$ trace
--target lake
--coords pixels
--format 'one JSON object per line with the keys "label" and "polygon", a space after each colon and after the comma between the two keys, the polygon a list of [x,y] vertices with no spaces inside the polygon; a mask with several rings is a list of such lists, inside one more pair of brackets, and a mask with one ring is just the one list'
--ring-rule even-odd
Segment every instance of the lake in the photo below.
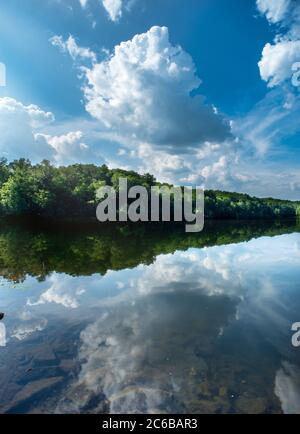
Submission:
{"label": "lake", "polygon": [[300,321],[300,226],[297,222],[273,223],[250,222],[228,223],[209,222],[202,234],[185,234],[180,227],[134,226],[130,227],[81,225],[51,227],[46,223],[31,225],[21,222],[3,223],[0,229],[0,311],[6,315],[0,322],[0,413],[269,413],[300,413],[300,349],[292,345],[292,324]]}

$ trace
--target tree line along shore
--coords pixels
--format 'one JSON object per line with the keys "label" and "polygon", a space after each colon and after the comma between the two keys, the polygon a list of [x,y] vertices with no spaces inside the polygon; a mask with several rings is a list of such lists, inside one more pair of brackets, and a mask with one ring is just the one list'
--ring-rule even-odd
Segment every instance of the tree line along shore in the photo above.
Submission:
{"label": "tree line along shore", "polygon": [[[91,164],[76,164],[64,167],[54,167],[49,161],[45,160],[38,164],[32,164],[28,159],[20,159],[9,163],[4,159],[0,159],[0,216],[34,216],[55,219],[81,218],[86,219],[95,218],[95,211],[98,201],[96,195],[98,189],[106,185],[112,186],[117,189],[119,184],[119,178],[127,178],[128,188],[137,185],[144,186],[148,191],[154,186],[164,186],[150,174],[141,175],[135,172],[118,169],[109,169],[106,165],[98,166]],[[205,190],[205,219],[259,219],[292,218],[300,215],[300,202],[270,198],[257,198],[245,194],[215,190]]]}

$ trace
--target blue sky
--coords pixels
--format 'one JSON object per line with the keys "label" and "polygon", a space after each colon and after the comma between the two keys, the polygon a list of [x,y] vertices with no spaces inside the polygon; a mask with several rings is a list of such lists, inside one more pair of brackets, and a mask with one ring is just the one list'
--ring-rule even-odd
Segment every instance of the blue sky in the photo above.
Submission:
{"label": "blue sky", "polygon": [[47,157],[56,165],[89,162],[153,173],[159,180],[182,184],[194,184],[258,195],[300,199],[299,146],[299,87],[292,84],[292,67],[300,61],[300,4],[298,0],[46,0],[9,0],[0,0],[0,62],[6,65],[7,87],[0,87],[0,151],[8,160],[25,156],[35,162]]}

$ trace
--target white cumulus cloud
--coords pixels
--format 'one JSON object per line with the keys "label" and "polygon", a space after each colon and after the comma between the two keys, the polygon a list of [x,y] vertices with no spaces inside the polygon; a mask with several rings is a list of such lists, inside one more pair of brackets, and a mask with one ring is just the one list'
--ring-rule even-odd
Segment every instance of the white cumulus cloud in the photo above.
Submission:
{"label": "white cumulus cloud", "polygon": [[293,72],[293,65],[300,60],[300,5],[298,1],[286,0],[257,0],[257,6],[260,12],[265,14],[270,23],[274,24],[278,23],[282,23],[281,33],[276,36],[273,43],[267,43],[264,48],[262,53],[262,57],[258,65],[260,70],[261,78],[266,81],[269,87],[273,87],[281,84],[287,80],[292,80]]}
{"label": "white cumulus cloud", "polygon": [[39,162],[44,159],[48,159],[56,164],[70,164],[81,161],[84,162],[89,162],[95,158],[94,154],[85,142],[82,131],[69,131],[61,135],[49,134],[44,133],[51,127],[56,131],[57,125],[54,116],[51,112],[44,111],[35,104],[26,105],[12,98],[0,98],[0,152],[1,156],[6,158],[10,161],[21,158],[29,158],[34,163]]}
{"label": "white cumulus cloud", "polygon": [[286,80],[292,78],[292,65],[300,60],[300,40],[288,40],[282,39],[274,45],[269,43],[265,45],[262,54],[262,58],[259,63],[260,73],[263,80],[267,82],[269,87],[273,87],[280,84]]}
{"label": "white cumulus cloud", "polygon": [[50,158],[52,154],[52,148],[45,142],[40,142],[35,139],[35,131],[53,121],[54,117],[52,113],[44,111],[36,105],[25,105],[18,101],[12,98],[0,98],[0,134],[1,138],[0,145],[0,151],[2,156],[7,157],[11,160],[22,157],[27,158],[39,159],[44,158]]}
{"label": "white cumulus cloud", "polygon": [[[124,1],[122,0],[100,0],[104,8],[107,13],[110,20],[114,22],[116,22],[121,18],[122,14],[122,10],[124,5]],[[88,1],[89,0],[79,0],[80,4],[81,4],[82,8],[86,8]]]}
{"label": "white cumulus cloud", "polygon": [[61,51],[65,53],[69,53],[69,54],[73,60],[81,59],[84,60],[89,60],[96,63],[96,57],[95,53],[88,48],[80,47],[77,43],[75,39],[71,34],[65,41],[62,36],[55,35],[49,40],[53,46],[58,47]]}
{"label": "white cumulus cloud", "polygon": [[152,27],[147,33],[135,35],[133,39],[116,46],[113,54],[109,59],[94,65],[92,69],[86,69],[86,75],[88,82],[85,88],[86,104],[87,111],[112,133],[118,134],[120,140],[149,143],[155,145],[184,146],[198,145],[207,140],[213,140],[224,141],[230,134],[230,128],[228,124],[212,105],[205,104],[203,96],[191,96],[192,92],[198,89],[201,82],[196,73],[196,69],[192,59],[181,47],[172,45],[169,40],[169,33],[167,27]]}
{"label": "white cumulus cloud", "polygon": [[80,3],[83,8],[85,8],[87,4],[88,0],[79,0]]}
{"label": "white cumulus cloud", "polygon": [[84,134],[80,131],[76,131],[74,132],[70,132],[64,135],[56,136],[47,135],[43,134],[39,134],[35,137],[40,141],[44,140],[47,144],[51,146],[55,152],[53,158],[57,164],[70,164],[87,159],[91,158],[89,147],[82,139]]}
{"label": "white cumulus cloud", "polygon": [[288,12],[291,2],[291,0],[257,0],[257,6],[259,10],[262,14],[265,14],[268,20],[272,23],[277,23],[283,20],[286,16]]}
{"label": "white cumulus cloud", "polygon": [[110,19],[115,22],[116,21],[117,21],[121,18],[122,12],[122,0],[102,0],[103,5],[108,14]]}

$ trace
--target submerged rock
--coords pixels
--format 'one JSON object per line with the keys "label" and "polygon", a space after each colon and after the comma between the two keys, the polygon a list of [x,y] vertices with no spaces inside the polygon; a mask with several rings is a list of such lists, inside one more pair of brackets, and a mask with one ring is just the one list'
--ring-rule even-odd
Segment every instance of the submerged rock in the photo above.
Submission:
{"label": "submerged rock", "polygon": [[239,413],[250,414],[261,414],[265,412],[266,411],[267,403],[266,399],[261,397],[255,398],[240,397],[237,401],[236,403],[236,407]]}

